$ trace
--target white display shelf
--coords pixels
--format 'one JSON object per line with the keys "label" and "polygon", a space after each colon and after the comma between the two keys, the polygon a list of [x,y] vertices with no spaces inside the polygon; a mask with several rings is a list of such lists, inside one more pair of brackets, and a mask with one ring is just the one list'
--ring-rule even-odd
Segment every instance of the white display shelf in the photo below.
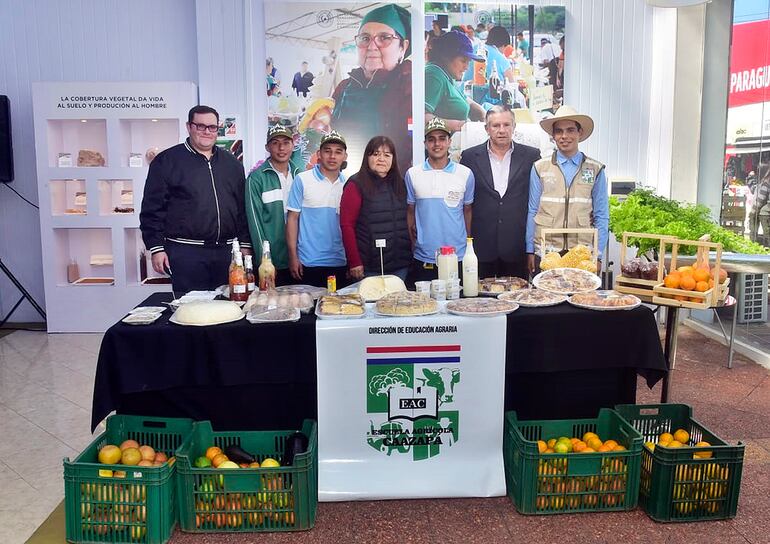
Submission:
{"label": "white display shelf", "polygon": [[[114,264],[102,265],[91,264],[92,258],[99,255],[112,255],[113,250],[111,236],[111,228],[55,228],[53,233],[55,242],[56,250],[54,254],[54,272],[56,283],[59,287],[68,287],[74,285],[67,280],[67,267],[73,260],[78,264],[80,278],[114,278]],[[104,287],[103,283],[95,286]]]}
{"label": "white display shelf", "polygon": [[82,217],[87,215],[87,195],[85,179],[53,179],[49,182],[51,202],[51,213],[55,216],[69,216]]}
{"label": "white display shelf", "polygon": [[[142,284],[139,257],[144,248],[139,229],[139,215],[148,166],[145,154],[149,148],[165,149],[181,142],[188,135],[185,126],[189,109],[199,101],[195,84],[187,82],[42,82],[33,84],[33,100],[42,250],[47,257],[43,268],[48,332],[102,332],[123,317],[127,311],[154,292],[171,290],[170,285]],[[80,149],[97,150],[105,159],[105,167],[77,167],[77,157]],[[67,281],[67,267],[72,258],[76,260],[80,278],[111,278],[111,284],[87,283],[74,284]],[[67,209],[75,209],[76,194],[84,192],[86,197],[85,214],[66,214]],[[112,264],[91,265],[93,255],[112,255]],[[60,167],[58,161],[59,153],[70,153],[72,166]],[[131,153],[142,154],[141,166],[130,166]],[[147,278],[159,277],[152,269],[149,255],[147,260]],[[133,208],[133,213],[114,213],[115,207]],[[131,205],[124,197],[127,193],[132,196]]]}
{"label": "white display shelf", "polygon": [[[99,200],[99,215],[120,215],[124,216],[138,213],[135,204],[136,199],[134,191],[134,184],[132,179],[116,179],[114,180],[98,180]],[[117,212],[115,208],[122,209],[131,209],[132,211]]]}
{"label": "white display shelf", "polygon": [[152,119],[123,119],[119,120],[120,128],[120,155],[119,166],[130,167],[130,157],[132,153],[138,155],[141,162],[141,167],[149,167],[148,152],[160,152],[178,143],[180,134],[179,119],[166,119],[154,118]]}
{"label": "white display shelf", "polygon": [[47,123],[48,163],[50,167],[59,167],[59,153],[70,153],[72,167],[78,167],[78,154],[80,150],[90,150],[99,152],[105,158],[105,166],[109,166],[107,151],[107,132],[105,119],[49,119]]}
{"label": "white display shelf", "polygon": [[163,286],[163,285],[170,286],[170,278],[163,274],[159,274],[152,269],[151,254],[147,252],[141,237],[141,234],[138,228],[124,228],[125,241],[126,285],[135,287],[142,286],[150,287]]}

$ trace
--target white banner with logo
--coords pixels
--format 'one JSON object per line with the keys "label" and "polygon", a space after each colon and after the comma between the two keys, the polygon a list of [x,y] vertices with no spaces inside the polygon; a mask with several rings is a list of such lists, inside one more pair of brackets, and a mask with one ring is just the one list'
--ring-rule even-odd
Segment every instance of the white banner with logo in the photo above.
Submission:
{"label": "white banner with logo", "polygon": [[318,394],[319,500],[326,501],[409,498],[502,496],[506,492],[502,453],[506,334],[506,317],[476,318],[439,314],[421,318],[374,318],[335,320],[318,320],[316,329]]}

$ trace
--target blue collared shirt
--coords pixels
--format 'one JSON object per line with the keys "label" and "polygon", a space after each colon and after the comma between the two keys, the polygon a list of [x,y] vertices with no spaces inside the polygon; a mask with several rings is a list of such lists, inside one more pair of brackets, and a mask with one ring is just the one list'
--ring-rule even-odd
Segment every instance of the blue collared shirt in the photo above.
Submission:
{"label": "blue collared shirt", "polygon": [[423,164],[411,167],[407,172],[405,179],[407,190],[407,203],[415,206],[415,219],[417,231],[417,238],[414,250],[414,258],[426,263],[435,263],[435,253],[442,246],[453,246],[460,261],[464,257],[467,237],[464,215],[464,207],[472,204],[474,196],[475,180],[472,172],[465,166],[450,160],[444,169],[433,169],[427,159]]}
{"label": "blue collared shirt", "polygon": [[339,221],[339,207],[345,179],[341,172],[336,180],[329,180],[322,174],[318,165],[312,169],[299,172],[295,177],[289,193],[287,210],[300,213],[297,249],[300,262],[305,266],[314,267],[339,267],[346,265],[346,260]]}
{"label": "blue collared shirt", "polygon": [[[595,179],[592,191],[592,209],[594,225],[598,230],[598,253],[600,260],[608,239],[609,205],[606,176],[603,169]],[[542,194],[542,185],[534,165],[531,170],[530,179],[529,199],[525,241],[527,253],[534,253],[535,223],[534,219],[539,207]],[[559,151],[556,151],[556,160],[569,188],[583,160],[583,153],[579,152],[569,159]]]}

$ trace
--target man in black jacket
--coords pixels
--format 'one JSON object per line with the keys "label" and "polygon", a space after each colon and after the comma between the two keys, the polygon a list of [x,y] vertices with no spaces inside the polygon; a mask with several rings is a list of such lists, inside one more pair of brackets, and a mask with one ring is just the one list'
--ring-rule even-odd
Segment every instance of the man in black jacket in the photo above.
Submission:
{"label": "man in black jacket", "polygon": [[489,136],[488,142],[463,150],[461,163],[471,169],[476,180],[471,232],[474,239],[474,247],[479,263],[479,278],[498,276],[515,276],[527,278],[526,256],[524,244],[528,204],[530,171],[534,162],[540,158],[539,150],[529,146],[513,143],[513,132],[515,128],[515,119],[512,111],[502,106],[495,106],[486,112],[485,128]]}
{"label": "man in black jacket", "polygon": [[171,274],[174,293],[181,295],[192,290],[210,290],[227,283],[232,241],[237,237],[244,253],[251,253],[251,247],[245,209],[245,178],[242,164],[230,153],[215,146],[220,115],[212,108],[200,105],[189,110],[187,127],[189,135],[185,142],[172,147],[157,155],[151,163],[145,185],[140,216],[140,227],[145,245],[151,253],[153,268],[158,272]]}

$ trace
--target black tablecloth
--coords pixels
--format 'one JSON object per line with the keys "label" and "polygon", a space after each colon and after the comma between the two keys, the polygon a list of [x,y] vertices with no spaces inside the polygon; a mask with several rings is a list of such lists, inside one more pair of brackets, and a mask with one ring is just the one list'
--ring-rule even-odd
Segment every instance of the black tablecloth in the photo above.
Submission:
{"label": "black tablecloth", "polygon": [[[273,429],[296,428],[304,417],[315,418],[317,412],[315,316],[303,316],[298,323],[250,325],[246,320],[210,327],[183,327],[168,323],[169,310],[153,326],[115,324],[105,333],[99,355],[93,398],[92,429],[114,409],[121,413],[210,419],[216,429]],[[525,418],[591,417],[599,407],[635,401],[636,372],[646,375],[650,386],[662,377],[666,368],[654,316],[648,308],[640,307],[631,311],[599,312],[563,305],[547,308],[522,308],[508,316],[506,363],[506,410],[515,409]],[[161,305],[172,297],[167,293],[155,293],[141,305]]]}

